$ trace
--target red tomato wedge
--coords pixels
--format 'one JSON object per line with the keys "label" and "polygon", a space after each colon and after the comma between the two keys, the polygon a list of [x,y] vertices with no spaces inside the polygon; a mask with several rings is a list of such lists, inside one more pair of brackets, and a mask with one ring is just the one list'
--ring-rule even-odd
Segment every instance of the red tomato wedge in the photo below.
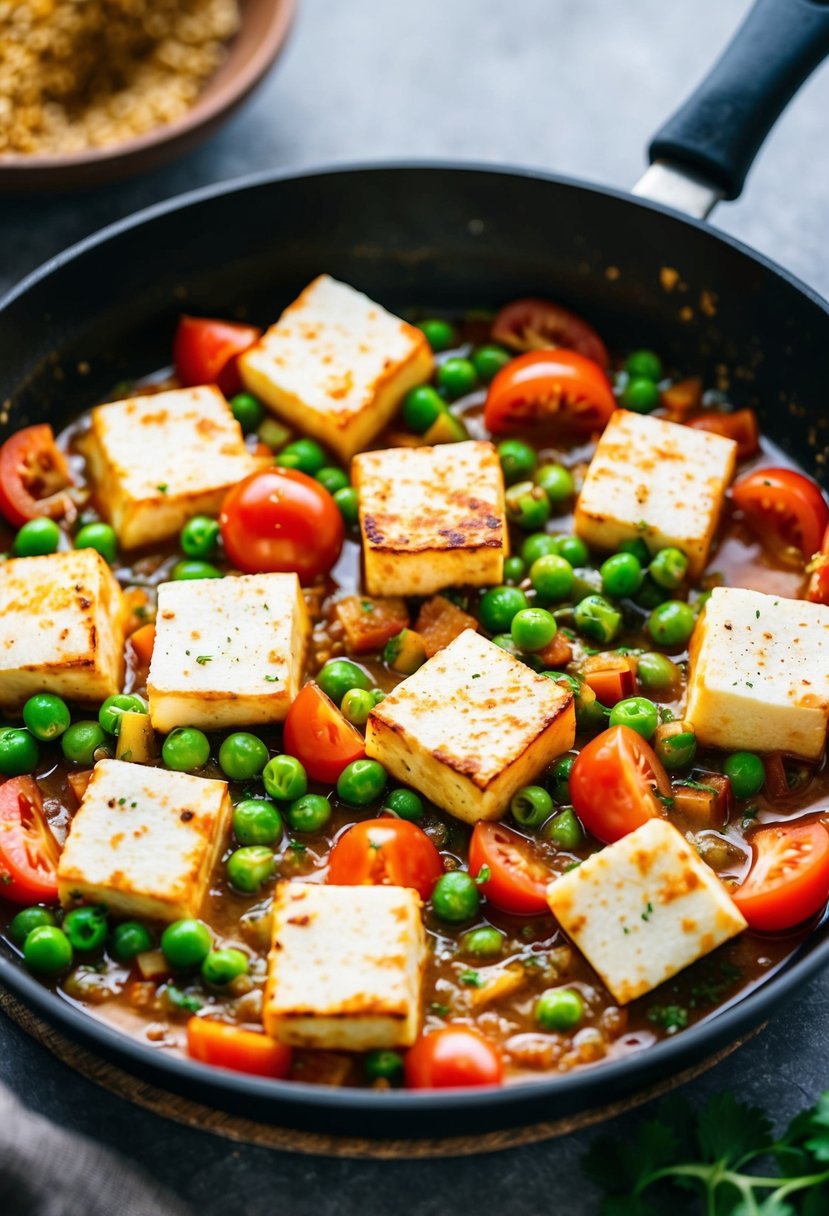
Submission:
{"label": "red tomato wedge", "polygon": [[734,505],[742,512],[746,522],[774,557],[795,565],[810,559],[820,546],[829,522],[829,508],[818,485],[805,475],[786,468],[761,468],[741,479],[731,488]]}
{"label": "red tomato wedge", "polygon": [[586,744],[577,757],[570,775],[570,789],[573,806],[584,826],[598,839],[611,844],[662,812],[658,795],[669,796],[671,789],[668,775],[648,743],[636,732],[623,724],[608,729]]}
{"label": "red tomato wedge", "polygon": [[732,892],[732,898],[752,929],[767,932],[783,931],[801,923],[817,913],[829,901],[829,830],[817,820],[806,823],[769,827],[756,831],[751,838],[754,856],[750,872],[740,887]]}
{"label": "red tomato wedge", "polygon": [[215,383],[227,397],[233,396],[243,388],[238,366],[238,356],[255,343],[261,335],[261,330],[253,326],[216,319],[182,315],[176,331],[173,347],[173,358],[176,376],[184,387]]}
{"label": "red tomato wedge", "polygon": [[391,885],[415,888],[424,900],[430,897],[435,884],[445,870],[437,849],[427,835],[412,822],[382,816],[356,824],[344,832],[337,840],[330,854],[327,881],[333,885]]}
{"label": "red tomato wedge", "polygon": [[820,550],[814,554],[807,568],[807,573],[810,575],[805,597],[808,601],[821,604],[829,605],[829,527],[827,527]]}
{"label": "red tomato wedge", "polygon": [[526,298],[517,300],[502,308],[495,318],[491,332],[492,340],[518,352],[563,347],[576,352],[593,361],[603,368],[607,368],[609,362],[607,349],[596,331],[581,317],[558,304],[538,298]]}
{"label": "red tomato wedge", "polygon": [[7,780],[0,788],[0,897],[19,904],[50,903],[57,900],[58,894],[56,874],[60,848],[43,813],[42,795],[33,777],[23,776]]}
{"label": "red tomato wedge", "polygon": [[705,411],[688,420],[687,425],[693,428],[718,434],[735,441],[738,446],[737,454],[739,460],[748,459],[759,452],[759,424],[754,410],[746,408],[729,413],[715,410]]}
{"label": "red tomato wedge", "polygon": [[282,1079],[286,1077],[290,1069],[292,1053],[290,1048],[279,1043],[263,1033],[201,1017],[191,1017],[187,1024],[187,1039],[188,1053],[192,1058],[215,1067],[220,1067],[239,1072]]}
{"label": "red tomato wedge", "polygon": [[65,489],[73,482],[65,456],[56,446],[51,425],[40,424],[22,429],[5,441],[0,449],[0,511],[13,527],[20,527],[29,520],[41,516],[60,518],[73,506]]}
{"label": "red tomato wedge", "polygon": [[490,385],[485,406],[484,421],[490,432],[497,434],[517,427],[543,423],[570,434],[587,435],[603,430],[617,406],[611,386],[604,372],[596,363],[575,351],[562,349],[553,351],[536,351],[519,356],[500,370]]}
{"label": "red tomato wedge", "polygon": [[531,841],[517,832],[500,823],[478,822],[473,830],[469,850],[469,872],[476,878],[483,872],[489,871],[489,878],[479,886],[482,892],[493,906],[510,914],[531,916],[548,911],[546,895],[547,887],[554,877],[553,872],[536,857]]}
{"label": "red tomato wedge", "polygon": [[503,1060],[496,1046],[480,1033],[466,1026],[450,1025],[421,1036],[405,1056],[405,1080],[408,1088],[419,1089],[452,1088],[501,1084],[503,1077]]}
{"label": "red tomato wedge", "polygon": [[286,753],[300,760],[312,780],[334,784],[343,770],[353,761],[365,757],[364,739],[352,724],[348,722],[334,703],[316,684],[310,683],[304,686],[290,708],[284,724],[283,742]]}

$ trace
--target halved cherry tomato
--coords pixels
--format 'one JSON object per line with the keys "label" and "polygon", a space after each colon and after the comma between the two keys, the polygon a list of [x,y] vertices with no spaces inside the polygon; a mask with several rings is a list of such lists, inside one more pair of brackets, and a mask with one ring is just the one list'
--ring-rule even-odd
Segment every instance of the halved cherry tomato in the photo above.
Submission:
{"label": "halved cherry tomato", "polygon": [[807,823],[773,826],[756,831],[751,838],[754,856],[749,874],[740,887],[732,892],[732,898],[752,929],[767,932],[781,931],[799,924],[819,911],[829,900],[829,830],[820,822],[816,820]]}
{"label": "halved cherry tomato", "polygon": [[219,517],[222,538],[228,558],[237,568],[247,573],[296,571],[303,584],[330,570],[339,556],[344,538],[343,518],[331,495],[320,483],[298,470],[267,468],[248,476],[231,489],[224,499]]}
{"label": "halved cherry tomato", "polygon": [[623,724],[608,729],[586,744],[577,757],[570,774],[570,791],[574,809],[586,828],[598,839],[611,844],[661,813],[661,805],[658,795],[670,796],[671,788],[667,773],[653,751],[637,732]]}
{"label": "halved cherry tomato", "polygon": [[489,870],[489,877],[480,886],[481,891],[493,905],[503,911],[517,915],[536,915],[547,911],[546,890],[555,874],[534,855],[531,841],[503,824],[481,821],[474,827],[469,848],[469,873],[476,877]]}
{"label": "halved cherry tomato", "polygon": [[41,516],[59,518],[65,515],[72,505],[71,500],[65,491],[72,481],[66,458],[56,445],[51,425],[39,424],[18,431],[4,442],[0,450],[0,511],[14,527],[19,527],[29,520]]}
{"label": "halved cherry tomato", "polygon": [[747,408],[728,413],[716,410],[706,411],[688,420],[687,425],[693,428],[715,433],[734,440],[738,446],[737,455],[739,460],[747,459],[759,452],[759,424],[754,410]]}
{"label": "halved cherry tomato", "polygon": [[44,903],[54,902],[58,895],[56,874],[60,848],[43,813],[42,795],[33,777],[23,776],[8,780],[0,788],[0,897],[21,904]]}
{"label": "halved cherry tomato", "polygon": [[176,376],[182,385],[186,387],[215,383],[226,396],[233,396],[243,388],[238,366],[238,356],[255,343],[261,335],[261,330],[253,326],[216,319],[182,315],[176,331],[173,347],[173,358]]}
{"label": "halved cherry tomato", "polygon": [[601,704],[607,707],[613,707],[619,701],[634,695],[636,687],[635,664],[631,657],[624,655],[608,654],[591,655],[584,663],[581,672],[584,681],[592,690]]}
{"label": "halved cherry tomato", "polygon": [[494,321],[491,332],[492,340],[518,352],[562,347],[575,351],[606,369],[609,361],[607,349],[596,331],[578,315],[558,304],[538,298],[526,298],[515,301],[501,309]]}
{"label": "halved cherry tomato", "polygon": [[415,823],[390,817],[382,817],[363,821],[346,830],[337,840],[330,854],[327,881],[333,885],[389,885],[415,888],[424,900],[430,897],[435,884],[444,871],[443,863],[437,850],[427,835]]}
{"label": "halved cherry tomato", "polygon": [[405,1080],[408,1088],[419,1089],[452,1088],[501,1084],[503,1077],[503,1060],[496,1046],[479,1032],[467,1026],[449,1025],[421,1036],[407,1053],[405,1061]]}
{"label": "halved cherry tomato", "polygon": [[742,512],[746,522],[773,555],[792,564],[807,560],[818,550],[829,522],[829,509],[817,484],[805,475],[787,468],[761,468],[742,479],[733,485],[732,496],[735,506]]}
{"label": "halved cherry tomato", "polygon": [[291,1064],[292,1053],[290,1048],[279,1043],[263,1033],[222,1022],[200,1017],[191,1017],[187,1024],[187,1040],[188,1052],[191,1057],[209,1065],[245,1073],[283,1079],[288,1075]]}
{"label": "halved cherry tomato", "polygon": [[284,726],[283,743],[286,753],[300,760],[312,780],[334,784],[341,773],[352,761],[365,757],[364,739],[352,724],[348,722],[334,703],[315,683],[308,683],[300,692],[290,707]]}
{"label": "halved cherry tomato", "polygon": [[827,527],[823,540],[820,551],[814,554],[807,567],[807,572],[810,576],[806,592],[806,599],[811,602],[829,605],[829,527]]}
{"label": "halved cherry tomato", "polygon": [[587,435],[603,430],[617,405],[605,372],[594,361],[574,351],[561,349],[553,351],[536,351],[519,356],[500,370],[491,383],[485,405],[484,420],[490,432],[497,433],[509,430],[517,426],[544,422],[568,433]]}

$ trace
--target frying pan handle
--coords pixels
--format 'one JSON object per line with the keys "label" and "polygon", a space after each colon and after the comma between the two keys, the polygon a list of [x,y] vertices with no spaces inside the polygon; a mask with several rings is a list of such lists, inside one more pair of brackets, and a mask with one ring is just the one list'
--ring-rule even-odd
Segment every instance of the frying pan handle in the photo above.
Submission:
{"label": "frying pan handle", "polygon": [[[717,63],[681,108],[659,129],[649,148],[651,168],[635,192],[653,197],[658,192],[663,200],[683,207],[682,198],[666,199],[654,161],[669,175],[685,177],[700,190],[709,192],[707,204],[700,198],[686,209],[704,216],[719,198],[734,199],[740,195],[746,176],[763,141],[790,99],[829,52],[829,0],[757,0]],[[646,187],[648,177],[654,185]]]}

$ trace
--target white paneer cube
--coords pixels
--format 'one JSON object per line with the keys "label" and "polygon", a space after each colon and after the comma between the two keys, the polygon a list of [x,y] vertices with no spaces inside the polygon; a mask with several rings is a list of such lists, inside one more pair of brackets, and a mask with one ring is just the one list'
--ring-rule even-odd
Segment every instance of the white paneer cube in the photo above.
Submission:
{"label": "white paneer cube", "polygon": [[96,766],[73,822],[58,867],[58,894],[64,907],[82,903],[101,904],[124,916],[169,921],[199,915],[209,888],[212,870],[224,847],[233,811],[227,783],[116,760],[102,760]]}
{"label": "white paneer cube", "polygon": [[829,607],[738,588],[714,588],[696,627],[691,644],[691,665],[685,718],[693,724],[699,743],[729,750],[780,751],[815,762],[823,755],[829,723]]}
{"label": "white paneer cube", "polygon": [[430,378],[434,366],[431,351],[422,331],[392,315],[358,291],[323,274],[314,280],[253,347],[241,356],[239,364],[245,386],[284,419],[325,444],[346,461],[371,441],[388,424],[406,391]]}
{"label": "white paneer cube", "polygon": [[122,690],[124,673],[124,632],[128,613],[122,592],[106,561],[92,548],[13,560],[0,564],[0,706],[5,710],[18,710],[32,694],[45,690],[80,703],[96,703]]}
{"label": "white paneer cube", "polygon": [[212,386],[173,390],[119,401],[93,408],[90,428],[81,443],[99,504],[126,549],[146,545],[175,535],[190,516],[201,513],[216,514],[227,489],[262,466],[263,461],[247,451],[241,430],[220,390]]}
{"label": "white paneer cube", "polygon": [[294,1046],[353,1051],[410,1046],[418,1035],[421,1017],[421,991],[425,954],[425,936],[421,919],[419,894],[413,889],[391,886],[339,886],[285,881],[277,887],[272,916],[272,939],[263,1011],[264,1028],[269,1035],[283,1043]]}
{"label": "white paneer cube", "polygon": [[465,822],[498,819],[504,814],[514,793],[574,744],[575,716],[573,692],[538,674],[497,645],[468,629],[401,683],[369,715],[366,734],[366,754],[382,763],[397,779],[419,790],[435,803]]}
{"label": "white paneer cube", "polygon": [[674,826],[657,817],[589,858],[548,886],[548,904],[561,927],[582,952],[617,1002],[623,1005],[647,993],[745,929],[746,921],[713,871],[703,861]]}
{"label": "white paneer cube", "polygon": [[362,453],[352,462],[352,477],[359,496],[359,511],[367,592],[377,595],[423,596],[458,585],[484,586],[501,583],[508,546],[502,470],[494,445],[481,441],[465,441],[433,447],[399,448]]}
{"label": "white paneer cube", "polygon": [[597,549],[617,549],[622,541],[641,536],[652,552],[671,546],[679,549],[688,557],[690,577],[699,577],[705,566],[721,513],[725,492],[734,474],[737,444],[729,438],[621,409],[614,412],[596,448],[575,510],[575,532]]}
{"label": "white paneer cube", "polygon": [[166,582],[159,587],[155,639],[147,686],[151,719],[156,729],[166,732],[183,725],[215,730],[284,720],[300,688],[310,632],[310,622],[296,573],[272,573],[217,579]]}

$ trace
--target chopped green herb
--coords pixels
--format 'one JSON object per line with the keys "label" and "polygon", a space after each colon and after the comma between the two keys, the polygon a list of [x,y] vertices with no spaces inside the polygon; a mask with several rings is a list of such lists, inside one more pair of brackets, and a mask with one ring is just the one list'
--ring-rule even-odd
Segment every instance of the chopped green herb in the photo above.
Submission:
{"label": "chopped green herb", "polygon": [[482,981],[478,971],[471,969],[466,969],[459,974],[459,982],[464,985],[469,987],[478,988],[482,986]]}
{"label": "chopped green herb", "polygon": [[673,1004],[661,1006],[659,1005],[651,1006],[647,1013],[648,1020],[664,1029],[666,1033],[671,1034],[687,1027],[689,1018],[687,1010],[683,1006]]}
{"label": "chopped green herb", "polygon": [[196,663],[203,666],[213,660],[213,656],[212,655],[201,655],[196,658]]}
{"label": "chopped green herb", "polygon": [[162,494],[166,494],[169,488],[166,483],[159,483],[156,488]]}
{"label": "chopped green herb", "polygon": [[646,922],[649,921],[654,911],[653,904],[648,900],[645,910],[641,913],[641,919]]}
{"label": "chopped green herb", "polygon": [[491,870],[489,866],[483,865],[475,878],[476,885],[485,885],[491,878]]}

